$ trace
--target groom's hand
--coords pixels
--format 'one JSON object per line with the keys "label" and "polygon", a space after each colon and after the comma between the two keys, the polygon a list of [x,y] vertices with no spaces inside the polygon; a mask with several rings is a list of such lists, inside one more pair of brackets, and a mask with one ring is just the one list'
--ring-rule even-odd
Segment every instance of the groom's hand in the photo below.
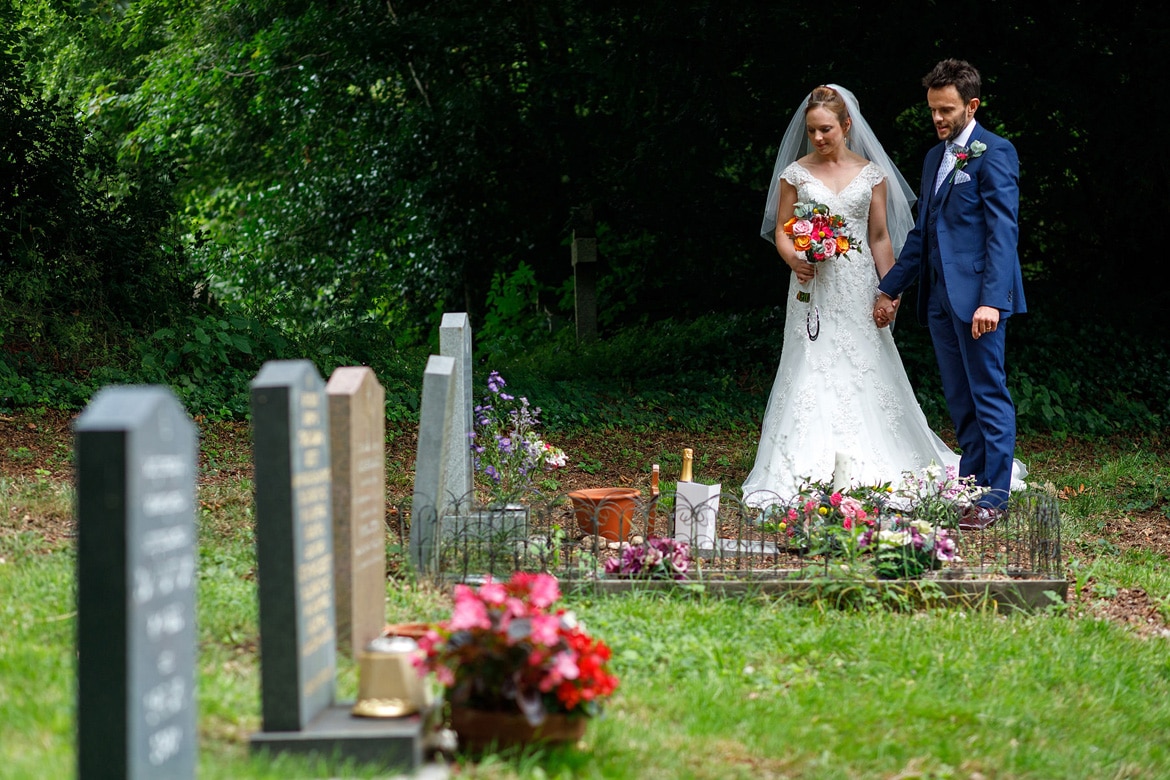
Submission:
{"label": "groom's hand", "polygon": [[883,328],[890,324],[895,318],[898,304],[898,300],[890,298],[881,292],[875,302],[873,312],[873,318],[877,327]]}
{"label": "groom's hand", "polygon": [[994,307],[988,306],[981,306],[976,309],[973,317],[972,328],[972,339],[978,339],[985,333],[997,330],[1000,317],[1000,311]]}

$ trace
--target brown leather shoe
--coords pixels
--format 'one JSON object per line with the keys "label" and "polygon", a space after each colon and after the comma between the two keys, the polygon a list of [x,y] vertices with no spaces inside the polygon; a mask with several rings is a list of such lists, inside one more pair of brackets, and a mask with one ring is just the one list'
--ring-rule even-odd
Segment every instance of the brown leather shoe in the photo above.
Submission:
{"label": "brown leather shoe", "polygon": [[984,530],[994,525],[1000,518],[1002,513],[989,507],[977,506],[970,506],[965,509],[958,525],[959,529],[967,531]]}

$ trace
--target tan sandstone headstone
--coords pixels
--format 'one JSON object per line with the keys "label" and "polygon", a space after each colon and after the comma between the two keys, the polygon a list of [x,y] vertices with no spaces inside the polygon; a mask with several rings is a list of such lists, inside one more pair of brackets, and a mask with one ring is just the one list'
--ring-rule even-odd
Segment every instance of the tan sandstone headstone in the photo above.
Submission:
{"label": "tan sandstone headstone", "polygon": [[338,367],[332,374],[326,386],[329,403],[331,459],[333,471],[333,539],[338,651],[354,655],[383,632],[385,624],[386,559],[385,554],[385,392],[370,367]]}

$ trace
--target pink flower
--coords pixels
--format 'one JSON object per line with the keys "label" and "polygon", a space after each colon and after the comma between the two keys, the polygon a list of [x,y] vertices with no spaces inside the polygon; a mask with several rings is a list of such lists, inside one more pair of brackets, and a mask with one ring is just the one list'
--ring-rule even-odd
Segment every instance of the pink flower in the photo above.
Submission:
{"label": "pink flower", "polygon": [[488,577],[478,590],[479,597],[485,604],[494,605],[503,604],[506,598],[506,591],[503,585],[493,581]]}
{"label": "pink flower", "polygon": [[553,672],[557,674],[564,679],[576,679],[579,675],[579,667],[577,662],[575,653],[567,652],[563,652],[558,654],[554,660]]}
{"label": "pink flower", "polygon": [[836,238],[830,235],[828,237],[824,238],[821,244],[822,251],[825,257],[828,258],[834,257],[837,253],[837,243]]}
{"label": "pink flower", "polygon": [[580,670],[573,652],[561,652],[554,657],[552,666],[546,675],[541,681],[539,687],[542,692],[547,692],[558,686],[565,680],[573,680],[579,678]]}
{"label": "pink flower", "polygon": [[449,630],[454,631],[477,629],[488,629],[492,627],[486,606],[477,598],[461,598],[457,596],[452,616],[448,624]]}
{"label": "pink flower", "polygon": [[438,682],[445,687],[450,687],[454,685],[455,681],[455,676],[453,671],[447,667],[439,664],[434,670],[435,675]]}
{"label": "pink flower", "polygon": [[795,235],[811,235],[813,230],[813,223],[806,219],[798,219],[792,226],[792,233]]}
{"label": "pink flower", "polygon": [[533,576],[530,586],[530,602],[536,609],[545,609],[557,601],[561,595],[557,579],[551,575],[540,573]]}
{"label": "pink flower", "polygon": [[545,614],[536,614],[530,617],[530,640],[539,645],[552,646],[558,641],[560,620],[558,616]]}
{"label": "pink flower", "polygon": [[442,639],[439,633],[434,629],[430,627],[418,641],[418,645],[423,654],[431,654],[435,647],[441,643]]}
{"label": "pink flower", "polygon": [[842,494],[839,492],[834,492],[830,497],[830,503],[834,508],[838,508],[841,505],[843,498]]}

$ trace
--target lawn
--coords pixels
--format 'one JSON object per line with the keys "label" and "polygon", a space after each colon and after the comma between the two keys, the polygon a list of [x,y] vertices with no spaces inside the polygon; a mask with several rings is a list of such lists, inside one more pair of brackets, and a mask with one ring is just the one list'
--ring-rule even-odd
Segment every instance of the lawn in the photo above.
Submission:
{"label": "lawn", "polygon": [[[458,758],[459,776],[514,778],[1158,778],[1170,776],[1169,567],[1170,460],[1162,435],[1087,441],[1023,438],[1019,446],[1034,485],[1060,496],[1070,600],[1038,616],[949,609],[933,611],[837,610],[822,604],[800,606],[762,593],[723,599],[696,590],[667,594],[645,590],[619,596],[567,596],[567,606],[615,650],[614,668],[622,681],[604,716],[591,723],[583,744],[573,748],[492,755],[473,762]],[[66,777],[74,772],[73,730],[75,598],[71,516],[72,495],[67,415],[32,412],[0,418],[0,718],[0,778]],[[257,613],[247,430],[239,424],[201,422],[199,628],[200,778],[385,777],[385,770],[248,756],[248,737],[260,727]],[[565,437],[561,443],[577,463],[558,475],[560,489],[602,484],[646,484],[652,462],[675,468],[683,446],[695,448],[700,478],[735,486],[750,465],[753,436],[742,431],[639,433],[611,430]],[[392,536],[387,591],[387,620],[440,619],[450,609],[447,593],[411,579]],[[389,500],[409,493],[413,442],[409,429],[387,436]],[[354,669],[343,665],[339,686],[342,697],[356,692]]]}

